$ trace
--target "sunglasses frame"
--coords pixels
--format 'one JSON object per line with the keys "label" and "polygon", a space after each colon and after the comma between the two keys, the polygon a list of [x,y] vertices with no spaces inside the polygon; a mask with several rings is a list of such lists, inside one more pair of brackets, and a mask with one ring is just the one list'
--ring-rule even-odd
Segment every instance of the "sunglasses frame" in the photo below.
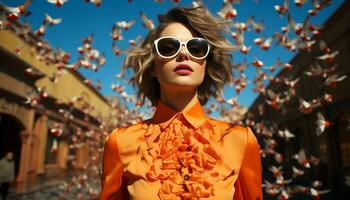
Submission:
{"label": "sunglasses frame", "polygon": [[[207,57],[210,51],[210,47],[209,43],[206,39],[198,37],[194,37],[189,39],[184,42],[180,41],[178,38],[170,36],[166,36],[156,39],[153,43],[154,45],[158,55],[163,58],[170,59],[168,58],[173,58],[178,55],[178,54],[180,51],[182,46],[185,46],[186,48],[187,53],[193,58],[198,59],[203,59]],[[160,53],[158,49],[158,43],[161,39],[165,39],[163,38],[169,38],[176,39],[180,44],[180,46],[175,54],[171,56],[165,56]],[[205,55],[201,57],[197,57],[191,54],[188,49],[187,47],[187,43],[191,40],[193,40],[194,39],[198,39],[207,41],[208,47],[208,49]]]}

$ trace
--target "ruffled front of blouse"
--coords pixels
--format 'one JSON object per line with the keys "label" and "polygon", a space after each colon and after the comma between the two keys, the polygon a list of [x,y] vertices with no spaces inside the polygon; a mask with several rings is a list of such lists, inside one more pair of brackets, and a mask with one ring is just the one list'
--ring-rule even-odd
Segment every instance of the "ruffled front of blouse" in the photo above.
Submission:
{"label": "ruffled front of blouse", "polygon": [[150,167],[146,175],[147,181],[153,182],[159,179],[162,185],[158,194],[160,199],[168,200],[173,199],[194,199],[205,198],[214,195],[213,184],[219,180],[220,176],[215,167],[221,160],[221,152],[214,148],[209,139],[192,129],[184,125],[179,121],[176,118],[173,123],[169,125],[167,129],[162,132],[159,126],[157,126],[151,131],[146,132],[145,136],[148,147],[147,152],[153,159],[153,163]]}
{"label": "ruffled front of blouse", "polygon": [[[163,130],[159,124],[152,124],[143,126],[145,130],[143,136],[140,135],[136,136],[142,142],[138,146],[134,146],[133,149],[138,149],[138,153],[135,157],[133,161],[129,163],[125,170],[127,174],[132,174],[133,177],[143,178],[146,182],[155,183],[160,186],[158,193],[158,197],[163,200],[192,199],[208,198],[214,195],[214,184],[225,179],[234,172],[233,167],[223,161],[224,156],[219,142],[212,142],[214,135],[207,126],[197,129],[183,123],[183,121],[175,117],[169,125]],[[124,155],[130,156],[129,154],[121,152],[122,161]]]}

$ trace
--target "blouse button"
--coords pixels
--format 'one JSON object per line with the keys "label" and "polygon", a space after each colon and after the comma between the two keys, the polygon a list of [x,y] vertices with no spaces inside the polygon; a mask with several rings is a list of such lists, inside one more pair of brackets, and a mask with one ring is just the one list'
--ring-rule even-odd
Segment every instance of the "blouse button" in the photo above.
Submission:
{"label": "blouse button", "polygon": [[186,181],[190,179],[190,177],[187,173],[184,177],[184,181],[185,179]]}

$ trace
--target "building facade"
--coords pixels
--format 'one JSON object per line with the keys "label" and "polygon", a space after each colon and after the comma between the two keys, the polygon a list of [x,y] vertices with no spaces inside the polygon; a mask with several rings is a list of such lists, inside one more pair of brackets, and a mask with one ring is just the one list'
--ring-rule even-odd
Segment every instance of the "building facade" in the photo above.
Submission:
{"label": "building facade", "polygon": [[[108,120],[109,115],[113,109],[108,100],[99,93],[98,89],[86,83],[85,79],[78,71],[71,69],[62,69],[53,60],[48,60],[49,56],[55,54],[54,49],[45,48],[45,52],[39,52],[38,47],[49,44],[29,31],[26,31],[26,27],[13,20],[6,21],[2,10],[1,12],[0,47],[0,157],[4,156],[6,152],[10,151],[14,153],[16,179],[12,186],[18,193],[25,193],[36,189],[45,184],[55,183],[63,180],[71,165],[76,169],[83,169],[91,155],[88,150],[90,142],[99,138],[98,134],[105,134],[109,131],[100,126],[104,120]],[[101,154],[101,152],[96,149],[96,153]]]}
{"label": "building facade", "polygon": [[[289,62],[293,66],[292,70],[282,70],[275,78],[283,81],[268,85],[265,94],[261,94],[253,103],[245,117],[248,123],[254,126],[264,153],[271,151],[271,146],[276,146],[271,157],[267,156],[262,159],[264,171],[264,178],[274,182],[272,172],[268,169],[272,166],[283,166],[283,176],[287,179],[293,179],[291,183],[282,186],[288,194],[289,185],[300,185],[318,190],[330,190],[320,197],[333,197],[329,199],[348,199],[350,195],[350,185],[349,181],[350,175],[350,60],[350,1],[345,1],[339,8],[324,24],[320,35],[314,36],[317,44],[309,51],[301,51]],[[304,168],[297,163],[296,158],[300,150],[304,150],[306,157],[305,161],[317,160],[315,166],[311,164],[311,168]],[[330,124],[326,125],[324,132],[317,132],[317,113],[321,113]],[[287,129],[296,137],[282,140],[277,131]],[[304,170],[304,176],[296,177],[293,173],[293,166]],[[330,50],[330,54],[338,51],[334,59],[332,57],[323,60],[319,57]],[[282,83],[286,78],[290,80],[298,80],[294,88]],[[344,80],[331,83],[328,78],[333,75],[338,77],[346,76]],[[276,155],[282,155],[282,161],[276,163]],[[266,94],[269,90],[276,94],[275,98]],[[322,40],[329,49],[318,46]],[[272,199],[273,195],[265,195],[266,199]],[[288,93],[291,89],[296,95]],[[323,183],[316,187],[314,183]],[[307,193],[311,196],[310,188]],[[315,73],[310,76],[309,72]],[[284,96],[287,91],[288,97]],[[281,103],[282,97],[285,101]]]}

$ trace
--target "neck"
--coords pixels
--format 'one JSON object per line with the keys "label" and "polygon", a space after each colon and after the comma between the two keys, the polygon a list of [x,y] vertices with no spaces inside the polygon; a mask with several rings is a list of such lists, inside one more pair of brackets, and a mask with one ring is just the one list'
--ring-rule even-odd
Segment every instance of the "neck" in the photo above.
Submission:
{"label": "neck", "polygon": [[161,102],[167,105],[173,109],[177,111],[187,110],[193,106],[197,101],[198,96],[197,95],[197,91],[196,89],[192,90],[175,90],[175,91],[166,89],[161,89]]}

